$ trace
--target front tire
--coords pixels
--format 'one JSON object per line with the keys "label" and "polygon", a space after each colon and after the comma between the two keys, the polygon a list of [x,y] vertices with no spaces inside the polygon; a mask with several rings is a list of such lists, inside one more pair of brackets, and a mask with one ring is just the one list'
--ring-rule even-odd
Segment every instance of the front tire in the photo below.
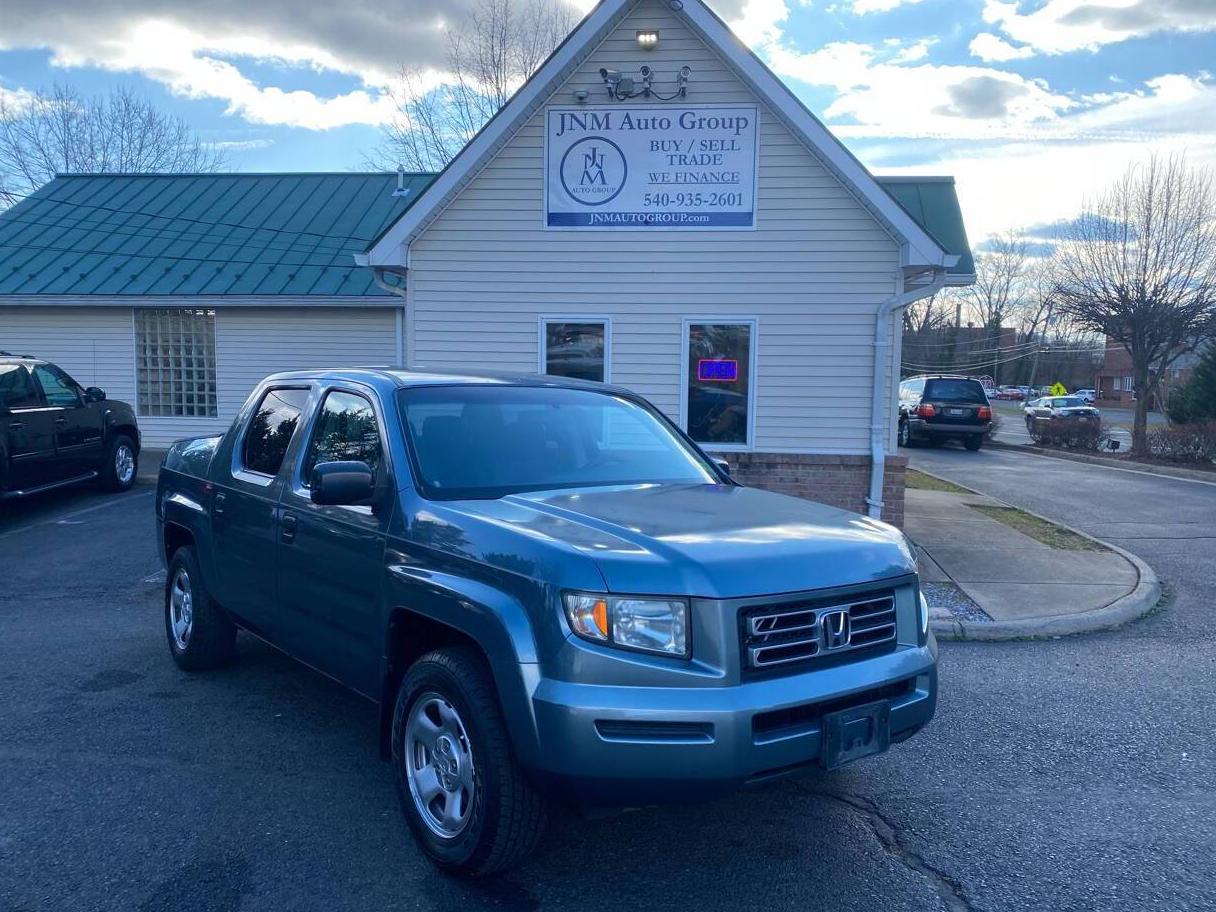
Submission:
{"label": "front tire", "polygon": [[165,615],[166,631],[172,658],[181,669],[192,672],[215,668],[227,663],[233,654],[237,630],[230,618],[210,597],[203,582],[196,554],[192,546],[183,546],[176,551],[169,564],[165,590]]}
{"label": "front tire", "polygon": [[431,861],[448,872],[464,876],[484,876],[515,865],[532,852],[545,830],[548,803],[528,782],[514,756],[492,678],[482,658],[470,648],[446,648],[424,655],[411,667],[398,690],[392,728],[392,757],[402,808],[415,839]]}
{"label": "front tire", "polygon": [[116,435],[107,450],[107,456],[101,467],[100,480],[105,489],[118,492],[129,490],[134,484],[138,468],[138,451],[132,439],[125,435]]}

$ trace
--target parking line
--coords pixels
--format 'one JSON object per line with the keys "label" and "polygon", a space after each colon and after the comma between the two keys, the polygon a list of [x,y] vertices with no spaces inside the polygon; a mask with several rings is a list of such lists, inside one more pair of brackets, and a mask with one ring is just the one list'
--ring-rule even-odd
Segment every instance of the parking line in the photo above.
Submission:
{"label": "parking line", "polygon": [[155,491],[147,491],[142,493],[111,499],[99,504],[64,514],[48,519],[35,522],[13,529],[0,532],[0,539],[8,537],[47,525],[54,525],[63,521],[68,520],[135,499],[154,496]]}

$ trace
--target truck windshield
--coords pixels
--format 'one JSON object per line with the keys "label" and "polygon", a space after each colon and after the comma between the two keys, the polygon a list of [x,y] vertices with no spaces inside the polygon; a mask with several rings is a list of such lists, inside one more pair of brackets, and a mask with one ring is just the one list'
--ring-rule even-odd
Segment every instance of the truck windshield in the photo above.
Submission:
{"label": "truck windshield", "polygon": [[422,493],[431,499],[488,499],[525,491],[641,483],[713,484],[719,481],[712,468],[648,408],[630,399],[592,390],[486,384],[411,388],[401,391],[400,404]]}

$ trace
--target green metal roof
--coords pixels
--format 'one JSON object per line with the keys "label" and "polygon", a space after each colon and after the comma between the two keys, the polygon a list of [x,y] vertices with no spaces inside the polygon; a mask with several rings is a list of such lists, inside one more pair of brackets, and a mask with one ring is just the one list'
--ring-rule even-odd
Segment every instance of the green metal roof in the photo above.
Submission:
{"label": "green metal roof", "polygon": [[974,263],[953,178],[946,176],[877,176],[876,180],[948,253],[960,256],[959,262],[947,270],[949,276],[961,279],[974,277]]}
{"label": "green metal roof", "polygon": [[247,174],[233,173],[200,175],[60,175],[0,215],[0,295],[105,295],[378,296],[388,294],[374,285],[371,270],[354,265],[353,254],[362,252],[384,227],[400,216],[434,177],[430,174],[406,174],[404,195],[396,195],[397,173],[315,173]]}
{"label": "green metal roof", "polygon": [[[375,238],[417,200],[436,175],[425,173],[405,174],[405,195],[395,195],[396,173],[206,174],[202,175],[61,175],[0,215],[0,295],[30,295],[386,296],[373,282],[371,270],[354,265],[353,254],[364,252]],[[961,256],[949,274],[962,280],[974,274],[974,266],[952,177],[878,177],[883,188],[949,252]]]}

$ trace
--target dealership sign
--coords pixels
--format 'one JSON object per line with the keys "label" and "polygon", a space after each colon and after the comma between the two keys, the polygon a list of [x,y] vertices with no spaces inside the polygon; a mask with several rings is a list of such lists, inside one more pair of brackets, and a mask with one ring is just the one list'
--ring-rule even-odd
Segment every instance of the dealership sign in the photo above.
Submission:
{"label": "dealership sign", "polygon": [[701,106],[689,107],[645,106],[583,106],[546,109],[545,226],[556,229],[747,229],[755,227],[758,109],[753,106]]}

